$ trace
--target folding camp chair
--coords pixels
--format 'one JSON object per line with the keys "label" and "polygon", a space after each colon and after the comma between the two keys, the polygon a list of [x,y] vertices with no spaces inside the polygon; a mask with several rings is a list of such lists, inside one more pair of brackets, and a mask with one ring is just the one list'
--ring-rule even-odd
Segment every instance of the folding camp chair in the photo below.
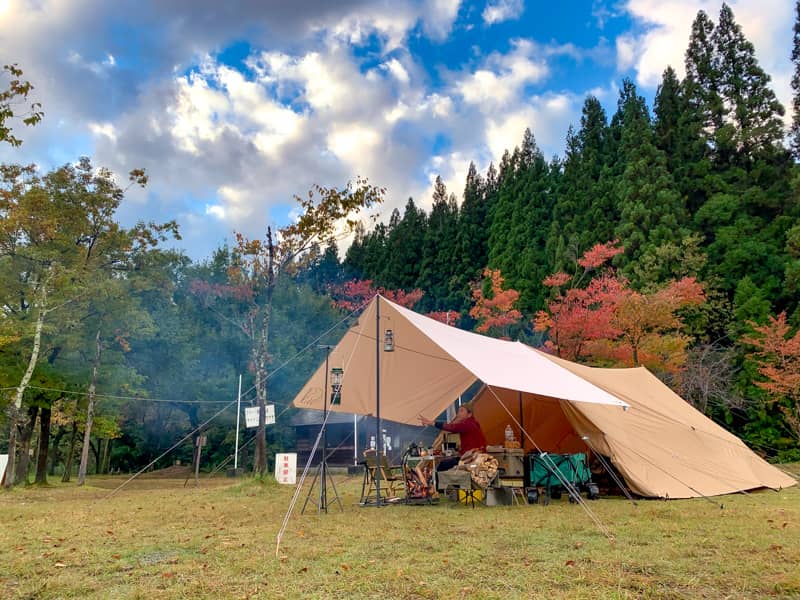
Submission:
{"label": "folding camp chair", "polygon": [[382,454],[377,458],[374,450],[366,450],[364,454],[364,460],[362,464],[364,468],[364,477],[362,485],[360,504],[363,505],[373,503],[377,497],[378,485],[380,485],[380,496],[387,501],[399,501],[397,486],[405,487],[405,481],[402,465],[390,465],[386,455]]}

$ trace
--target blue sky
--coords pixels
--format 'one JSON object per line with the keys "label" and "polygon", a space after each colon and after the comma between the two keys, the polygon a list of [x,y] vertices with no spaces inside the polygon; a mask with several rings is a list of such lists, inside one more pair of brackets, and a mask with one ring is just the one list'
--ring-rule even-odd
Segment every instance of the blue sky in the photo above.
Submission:
{"label": "blue sky", "polygon": [[[716,21],[721,2],[697,0],[578,0],[563,2],[508,0],[395,0],[383,2],[356,0],[246,0],[222,3],[200,0],[153,2],[81,0],[0,0],[0,40],[8,62],[17,62],[34,85],[46,115],[41,126],[17,131],[26,141],[21,148],[0,147],[0,161],[34,163],[46,170],[86,155],[117,173],[123,182],[129,169],[145,167],[151,177],[147,190],[130,190],[119,214],[122,222],[178,220],[184,239],[178,244],[194,259],[203,259],[238,231],[259,238],[269,225],[283,225],[291,218],[292,198],[316,184],[339,186],[359,175],[387,189],[386,203],[380,210],[385,219],[410,196],[427,209],[430,205],[432,182],[438,174],[460,199],[468,163],[473,160],[481,172],[520,142],[524,129],[529,126],[546,156],[561,155],[568,125],[579,123],[581,105],[588,94],[597,96],[611,115],[622,79],[629,76],[650,101],[667,64],[681,72],[692,19],[702,8]],[[730,5],[784,105],[789,105],[794,4],[789,0],[730,0]]]}

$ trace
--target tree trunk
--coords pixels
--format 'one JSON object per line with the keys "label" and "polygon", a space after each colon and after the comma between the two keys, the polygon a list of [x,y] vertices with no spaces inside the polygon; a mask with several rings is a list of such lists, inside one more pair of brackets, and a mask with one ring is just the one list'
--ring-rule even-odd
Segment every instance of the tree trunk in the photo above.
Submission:
{"label": "tree trunk", "polygon": [[10,430],[8,450],[9,459],[7,465],[5,487],[9,490],[14,484],[17,470],[15,465],[17,450],[17,427],[20,426],[19,420],[24,392],[29,383],[38,360],[41,343],[41,336],[46,313],[47,291],[47,280],[40,287],[39,310],[35,327],[33,347],[27,368],[17,389],[10,413]]}
{"label": "tree trunk", "polygon": [[101,332],[98,328],[95,339],[95,357],[92,367],[91,380],[88,392],[87,417],[84,432],[84,437],[79,468],[77,484],[84,485],[88,467],[89,451],[95,404],[96,385],[101,355]]}
{"label": "tree trunk", "polygon": [[48,406],[41,409],[40,420],[40,424],[39,447],[37,459],[35,482],[37,484],[47,484],[47,472],[48,454],[50,438],[51,416],[51,407]]}
{"label": "tree trunk", "polygon": [[267,312],[263,318],[255,363],[255,378],[257,397],[257,404],[259,408],[259,419],[256,434],[253,471],[256,475],[265,475],[267,464],[266,433],[265,418],[267,398],[267,354],[266,350],[269,328],[269,313]]}
{"label": "tree trunk", "polygon": [[15,480],[17,482],[28,483],[28,473],[30,462],[30,445],[36,423],[38,408],[37,406],[31,406],[28,410],[27,419],[24,420],[24,425],[19,433],[19,459],[16,467]]}
{"label": "tree trunk", "polygon": [[64,473],[62,476],[62,482],[69,482],[71,479],[71,473],[77,439],[78,428],[77,421],[73,420],[72,429],[69,446],[65,461]]}
{"label": "tree trunk", "polygon": [[62,426],[59,426],[57,432],[53,437],[49,454],[49,459],[50,463],[49,468],[49,476],[55,476],[55,469],[61,459],[60,443],[63,437],[66,433],[66,429]]}
{"label": "tree trunk", "polygon": [[105,462],[108,449],[109,438],[103,438],[99,440],[99,455],[97,459],[96,470],[96,474],[104,474],[103,466]]}
{"label": "tree trunk", "polygon": [[110,474],[110,459],[113,439],[104,439],[104,445],[100,468],[101,468],[101,473],[106,474]]}

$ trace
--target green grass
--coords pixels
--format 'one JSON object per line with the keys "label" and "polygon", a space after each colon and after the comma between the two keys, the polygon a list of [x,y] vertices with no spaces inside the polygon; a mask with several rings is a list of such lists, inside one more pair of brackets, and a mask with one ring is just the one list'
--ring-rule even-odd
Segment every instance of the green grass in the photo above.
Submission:
{"label": "green grass", "polygon": [[360,477],[334,476],[344,510],[332,504],[328,514],[316,514],[315,493],[305,515],[299,513],[308,492],[302,492],[276,557],[276,538],[294,490],[269,481],[202,479],[198,488],[181,480],[138,480],[108,498],[108,493],[125,479],[89,479],[88,486],[60,485],[0,492],[0,598],[556,598],[743,598],[800,596],[800,494],[799,488],[719,497],[725,508],[702,499],[679,501],[640,501],[636,507],[623,498],[604,498],[587,504],[598,520],[615,535],[613,541],[604,536],[582,509],[563,500],[548,505],[468,508],[460,505],[359,507]]}

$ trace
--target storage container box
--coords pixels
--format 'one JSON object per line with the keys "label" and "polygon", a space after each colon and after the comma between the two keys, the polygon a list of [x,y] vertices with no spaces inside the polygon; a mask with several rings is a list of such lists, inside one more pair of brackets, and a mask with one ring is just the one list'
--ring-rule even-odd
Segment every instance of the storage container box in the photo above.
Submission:
{"label": "storage container box", "polygon": [[[502,477],[522,477],[524,474],[524,450],[520,449],[510,449],[501,447],[491,446],[487,448],[487,453],[494,457],[498,461],[498,465]],[[488,451],[490,448],[500,448],[500,451]]]}

